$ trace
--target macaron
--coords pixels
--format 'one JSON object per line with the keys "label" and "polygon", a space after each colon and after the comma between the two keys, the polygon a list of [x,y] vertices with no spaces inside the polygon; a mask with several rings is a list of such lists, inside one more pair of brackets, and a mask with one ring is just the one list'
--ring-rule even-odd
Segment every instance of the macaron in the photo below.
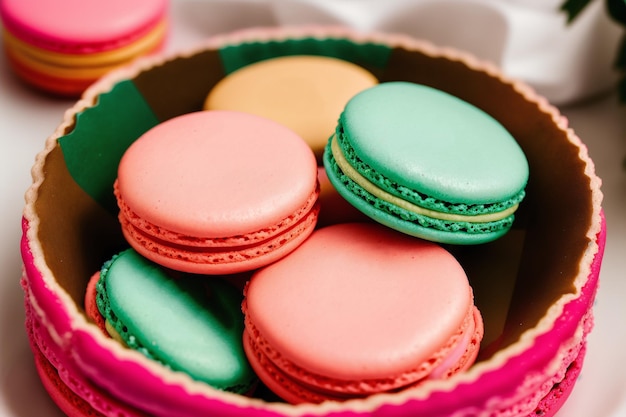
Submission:
{"label": "macaron", "polygon": [[345,60],[324,56],[302,55],[293,55],[268,59],[245,66],[226,76],[210,90],[203,107],[208,110],[234,110],[247,112],[269,118],[287,126],[300,135],[311,146],[321,166],[324,148],[335,127],[340,114],[348,100],[357,93],[378,83],[377,79],[369,70]]}
{"label": "macaron", "polygon": [[445,379],[470,367],[477,356],[483,333],[482,316],[473,303],[473,294],[464,270],[450,253],[437,244],[405,235],[375,223],[346,223],[319,229],[295,251],[283,259],[256,272],[246,287],[243,309],[245,316],[244,346],[249,359],[258,376],[271,390],[290,403],[336,401],[413,388],[430,379]]}
{"label": "macaron", "polygon": [[114,189],[120,209],[119,218],[125,239],[142,255],[168,268],[198,274],[232,274],[255,269],[277,260],[296,248],[314,229],[319,211],[318,196],[317,164],[312,151],[299,136],[287,128],[266,118],[241,112],[225,111],[200,111],[173,118],[150,129],[128,148],[120,161]]}
{"label": "macaron", "polygon": [[339,193],[358,209],[376,221],[401,232],[437,242],[453,244],[477,244],[492,241],[504,235],[512,227],[515,212],[525,196],[525,189],[529,176],[529,167],[524,152],[511,134],[495,119],[475,106],[441,90],[410,82],[389,82],[380,84],[358,94],[348,102],[339,120],[335,134],[328,142],[324,157],[328,177]]}
{"label": "macaron", "polygon": [[176,371],[184,372],[196,380],[204,382],[217,389],[238,393],[248,393],[256,382],[256,377],[249,365],[242,347],[243,317],[240,307],[242,299],[241,292],[225,281],[211,276],[204,279],[187,274],[177,274],[173,277],[167,270],[143,257],[132,249],[128,249],[115,256],[103,266],[96,288],[98,308],[105,320],[107,331],[111,337]]}
{"label": "macaron", "polygon": [[18,76],[32,85],[49,92],[66,96],[78,96],[92,83],[110,70],[130,62],[137,57],[159,50],[164,42],[167,31],[168,0],[114,0],[103,2],[88,2],[77,0],[66,0],[41,2],[36,0],[1,0],[0,13],[4,26],[4,44],[8,61]]}

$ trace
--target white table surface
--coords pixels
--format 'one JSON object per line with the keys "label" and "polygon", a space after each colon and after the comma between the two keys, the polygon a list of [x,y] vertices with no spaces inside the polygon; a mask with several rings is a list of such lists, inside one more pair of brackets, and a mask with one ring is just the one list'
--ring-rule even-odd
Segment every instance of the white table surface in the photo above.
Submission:
{"label": "white table surface", "polygon": [[[70,107],[74,101],[51,98],[35,92],[21,85],[8,70],[5,58],[0,56],[0,217],[2,221],[0,231],[0,417],[33,417],[62,415],[47,396],[38,380],[24,330],[23,296],[19,283],[21,271],[21,260],[19,252],[20,222],[24,193],[31,181],[30,168],[36,155],[43,147],[44,140],[58,125],[66,108]],[[588,353],[580,379],[572,395],[558,416],[563,417],[626,417],[626,364],[623,353],[626,349],[626,213],[626,166],[626,106],[619,106],[615,95],[605,95],[579,104],[561,108],[578,134],[587,145],[596,165],[596,171],[603,180],[604,205],[608,226],[608,239],[595,311],[596,325],[589,338]],[[231,22],[214,16],[193,14],[191,8],[179,8],[176,1],[172,10],[173,22],[169,51],[196,44],[207,35],[247,25],[246,19],[239,18],[235,26]],[[272,24],[271,17],[255,15],[255,23],[265,19]]]}

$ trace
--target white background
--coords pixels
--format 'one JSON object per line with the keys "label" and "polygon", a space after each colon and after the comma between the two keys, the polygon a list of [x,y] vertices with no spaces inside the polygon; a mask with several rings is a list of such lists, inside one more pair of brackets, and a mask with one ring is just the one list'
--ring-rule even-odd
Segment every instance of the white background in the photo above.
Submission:
{"label": "white background", "polygon": [[[562,417],[626,417],[626,362],[623,354],[626,350],[626,249],[626,106],[619,106],[613,93],[596,94],[610,81],[602,74],[604,68],[580,68],[580,62],[603,66],[608,64],[601,60],[591,60],[574,51],[577,61],[556,52],[568,49],[555,45],[555,51],[537,52],[555,59],[565,60],[576,65],[549,65],[559,71],[546,77],[546,72],[515,66],[515,56],[508,56],[506,62],[499,62],[510,74],[523,77],[541,91],[559,101],[561,112],[568,117],[572,126],[587,145],[599,176],[603,179],[604,207],[608,224],[608,239],[595,311],[596,325],[589,338],[588,354],[580,379],[570,399],[558,415]],[[0,417],[62,416],[45,393],[36,375],[24,328],[23,297],[19,284],[21,261],[19,253],[20,223],[24,192],[31,183],[30,168],[45,139],[61,121],[65,109],[71,106],[74,101],[48,97],[29,89],[16,80],[7,67],[5,57],[0,56],[0,346]],[[274,0],[270,9],[264,1],[232,2],[228,4],[206,0],[174,0],[172,7],[172,28],[168,51],[189,47],[211,34],[246,26],[282,23],[297,23],[305,19],[294,6],[298,1]],[[616,43],[610,39],[591,46],[600,57],[612,55]],[[362,29],[367,29],[368,17],[367,10],[361,10],[363,20],[347,22]],[[517,0],[509,3],[514,4],[556,4]],[[319,22],[327,23],[329,17],[320,12]],[[309,13],[315,0],[310,0],[306,6]],[[570,42],[582,45],[579,38]],[[526,50],[527,57],[537,56]],[[589,83],[588,74],[595,74]]]}

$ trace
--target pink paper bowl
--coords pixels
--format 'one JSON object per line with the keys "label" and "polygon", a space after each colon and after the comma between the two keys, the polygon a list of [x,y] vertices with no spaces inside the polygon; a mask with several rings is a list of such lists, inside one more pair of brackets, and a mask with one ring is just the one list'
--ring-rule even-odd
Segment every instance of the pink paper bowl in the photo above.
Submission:
{"label": "pink paper bowl", "polygon": [[[557,110],[524,84],[506,78],[498,69],[460,52],[400,36],[380,34],[359,35],[344,29],[314,27],[250,30],[211,39],[199,47],[176,56],[144,59],[132,67],[110,74],[88,89],[47,141],[33,168],[33,183],[26,195],[22,249],[25,271],[23,279],[28,330],[43,382],[59,406],[69,415],[146,416],[235,416],[258,417],[334,416],[351,417],[374,414],[384,416],[550,416],[558,410],[572,389],[583,362],[587,335],[592,326],[592,309],[605,242],[605,225],[601,207],[600,182],[586,148]],[[281,402],[260,388],[252,398],[218,391],[155,363],[103,336],[95,325],[87,320],[82,307],[87,280],[105,261],[126,245],[117,224],[112,185],[120,156],[129,144],[150,127],[171,117],[200,109],[208,90],[226,74],[250,62],[286,54],[323,54],[349,60],[370,69],[381,81],[403,80],[426,84],[446,91],[478,106],[499,120],[516,138],[529,159],[530,177],[526,196],[512,230],[503,238],[485,245],[450,249],[466,269],[485,322],[485,335],[477,362],[466,372],[444,381],[430,381],[413,390],[372,396],[366,399],[293,406]]]}

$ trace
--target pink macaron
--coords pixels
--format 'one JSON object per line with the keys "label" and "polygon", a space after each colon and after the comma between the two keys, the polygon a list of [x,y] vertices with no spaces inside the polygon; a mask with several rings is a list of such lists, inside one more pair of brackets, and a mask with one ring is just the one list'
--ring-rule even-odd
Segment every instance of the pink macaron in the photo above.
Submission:
{"label": "pink macaron", "polygon": [[[265,417],[339,416],[448,417],[452,415],[529,416],[554,416],[570,393],[583,364],[589,334],[593,326],[593,308],[606,239],[606,225],[602,209],[601,184],[584,144],[557,109],[523,83],[505,77],[500,70],[469,55],[402,36],[375,33],[366,35],[339,28],[305,28],[256,29],[222,36],[180,56],[147,58],[131,68],[109,74],[90,88],[48,139],[32,170],[34,182],[27,192],[23,226],[24,294],[35,331],[28,334],[67,388],[64,398],[78,398],[84,414],[174,417],[194,417],[199,415]],[[530,178],[527,194],[510,231],[499,240],[470,247],[445,246],[464,268],[483,320],[484,334],[474,365],[445,379],[430,379],[410,389],[375,394],[349,400],[291,405],[259,386],[253,398],[220,391],[161,365],[105,336],[83,309],[89,278],[111,256],[128,245],[120,230],[117,212],[109,205],[120,156],[117,152],[137,140],[150,127],[199,109],[210,88],[228,73],[248,63],[296,52],[340,57],[368,68],[383,82],[394,80],[419,83],[448,92],[484,110],[507,128],[523,150],[530,164]],[[46,386],[61,408],[68,404],[56,394],[54,386]]]}
{"label": "pink macaron", "polygon": [[112,0],[100,2],[90,2],[75,0],[46,1],[28,0],[1,0],[0,13],[4,26],[3,40],[8,61],[19,76],[30,84],[51,93],[67,96],[76,96],[83,92],[87,86],[114,68],[127,64],[139,56],[159,51],[166,37],[167,30],[168,0]]}
{"label": "pink macaron", "polygon": [[482,316],[474,305],[472,291],[463,268],[449,252],[436,244],[405,236],[379,225],[360,223],[345,223],[320,229],[295,251],[279,261],[256,272],[247,286],[243,309],[246,316],[245,348],[248,358],[262,381],[285,400],[295,403],[362,398],[372,394],[413,388],[428,380],[445,379],[470,367],[476,358],[483,333]]}
{"label": "pink macaron", "polygon": [[319,208],[317,202],[319,192],[316,161],[312,151],[304,141],[291,130],[269,119],[241,112],[225,111],[204,111],[191,113],[171,119],[149,130],[130,146],[120,161],[115,191],[120,211],[119,217],[124,235],[132,247],[144,256],[171,269],[200,274],[232,274],[261,267],[282,257],[297,247],[314,230]]}

